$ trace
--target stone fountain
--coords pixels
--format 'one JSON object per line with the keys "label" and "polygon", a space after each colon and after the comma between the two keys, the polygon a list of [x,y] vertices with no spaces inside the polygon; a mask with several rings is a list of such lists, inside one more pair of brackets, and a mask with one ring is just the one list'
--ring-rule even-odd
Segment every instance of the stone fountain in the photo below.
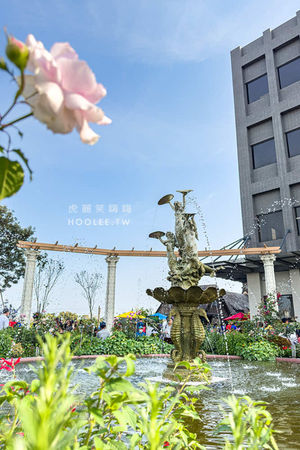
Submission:
{"label": "stone fountain", "polygon": [[[214,276],[215,272],[212,268],[202,263],[199,258],[197,245],[198,235],[194,214],[186,212],[186,197],[191,190],[176,191],[182,194],[182,202],[178,201],[171,203],[174,197],[171,193],[163,197],[158,201],[159,205],[169,204],[175,215],[175,233],[158,231],[151,233],[149,237],[158,239],[166,248],[169,270],[167,279],[172,283],[170,289],[166,290],[160,286],[153,290],[149,289],[145,292],[160,302],[171,304],[172,308],[170,314],[174,318],[171,330],[171,338],[175,347],[171,353],[172,362],[167,367],[163,377],[170,379],[176,378],[174,371],[175,364],[180,361],[187,361],[192,362],[198,355],[204,363],[207,357],[201,347],[205,339],[205,331],[200,318],[202,316],[208,320],[205,311],[198,305],[211,303],[226,293],[223,289],[219,291],[214,287],[209,287],[204,290],[197,284],[204,275]],[[175,370],[183,374],[185,369],[181,367]]]}

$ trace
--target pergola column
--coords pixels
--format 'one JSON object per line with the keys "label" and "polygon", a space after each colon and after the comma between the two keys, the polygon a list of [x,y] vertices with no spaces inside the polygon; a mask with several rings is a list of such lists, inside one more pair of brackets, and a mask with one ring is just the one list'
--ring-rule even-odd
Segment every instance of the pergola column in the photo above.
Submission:
{"label": "pergola column", "polygon": [[[260,257],[263,263],[264,267],[265,281],[265,285],[266,295],[272,298],[277,300],[277,293],[275,276],[274,265],[276,258],[274,254],[267,254]],[[278,304],[276,301],[275,307],[278,311]]]}
{"label": "pergola column", "polygon": [[32,300],[34,283],[35,269],[37,256],[39,255],[39,251],[31,249],[25,249],[26,260],[26,264],[24,280],[22,297],[21,308],[21,315],[25,323],[29,325],[31,316]]}
{"label": "pergola column", "polygon": [[115,309],[115,295],[116,273],[116,265],[119,260],[119,257],[115,255],[110,255],[105,258],[108,265],[107,280],[106,302],[105,319],[107,330],[111,331],[113,324]]}

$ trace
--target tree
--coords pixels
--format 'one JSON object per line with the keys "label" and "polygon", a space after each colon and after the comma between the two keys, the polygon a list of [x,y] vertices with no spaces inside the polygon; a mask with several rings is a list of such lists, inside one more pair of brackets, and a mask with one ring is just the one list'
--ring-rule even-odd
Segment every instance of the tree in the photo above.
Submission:
{"label": "tree", "polygon": [[35,276],[34,289],[36,300],[37,308],[37,312],[40,313],[46,309],[49,304],[49,296],[51,292],[56,284],[59,278],[62,274],[65,268],[64,263],[58,260],[48,259],[44,255],[38,262],[37,272]]}
{"label": "tree", "polygon": [[103,278],[101,274],[97,273],[90,274],[86,271],[81,271],[80,273],[76,273],[75,278],[75,282],[79,284],[83,291],[85,299],[87,300],[90,314],[91,319],[93,315],[93,311],[95,304],[95,300],[97,292],[102,284]]}
{"label": "tree", "polygon": [[25,268],[25,263],[26,263],[23,250],[18,248],[17,244],[19,240],[28,240],[33,237],[34,230],[31,226],[24,228],[20,225],[18,221],[11,211],[5,206],[0,206],[0,294],[3,304],[3,292],[13,284],[17,283],[20,278],[24,276]]}

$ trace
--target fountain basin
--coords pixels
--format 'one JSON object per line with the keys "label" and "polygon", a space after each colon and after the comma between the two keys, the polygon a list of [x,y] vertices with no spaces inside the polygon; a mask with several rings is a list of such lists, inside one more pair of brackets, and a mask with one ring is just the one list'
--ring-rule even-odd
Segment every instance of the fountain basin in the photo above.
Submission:
{"label": "fountain basin", "polygon": [[192,306],[197,306],[203,304],[211,303],[221,296],[225,295],[225,291],[223,288],[219,291],[214,287],[209,287],[204,290],[199,286],[192,286],[187,289],[182,288],[177,286],[174,286],[167,290],[161,287],[158,287],[152,290],[147,289],[146,293],[162,303],[166,303],[171,304],[178,306],[181,304]]}
{"label": "fountain basin", "polygon": [[[237,396],[249,395],[253,400],[262,400],[268,402],[268,408],[274,419],[274,428],[282,433],[275,437],[281,449],[300,449],[300,364],[295,364],[272,362],[247,362],[237,359],[230,359],[232,378],[232,388],[228,372],[228,364],[226,360],[211,359],[209,363],[212,369],[212,374],[217,380],[210,386],[210,390],[201,390],[196,406],[201,418],[200,422],[190,422],[189,427],[198,435],[198,440],[210,450],[221,448],[222,438],[214,433],[214,429],[222,417],[219,406],[224,398],[233,393]],[[132,382],[137,383],[144,381],[148,378],[161,378],[169,360],[168,358],[143,357],[136,360],[136,372],[131,378]],[[87,375],[83,368],[93,364],[93,359],[78,359],[73,362],[76,370],[73,380],[73,384],[78,386],[77,391],[79,395],[84,395],[95,390],[99,385],[97,377],[93,375]],[[29,382],[35,377],[30,365],[22,363],[16,367],[16,374],[18,379],[24,379]],[[0,371],[0,383],[4,383],[11,379],[8,372]],[[35,362],[32,366],[40,363]]]}

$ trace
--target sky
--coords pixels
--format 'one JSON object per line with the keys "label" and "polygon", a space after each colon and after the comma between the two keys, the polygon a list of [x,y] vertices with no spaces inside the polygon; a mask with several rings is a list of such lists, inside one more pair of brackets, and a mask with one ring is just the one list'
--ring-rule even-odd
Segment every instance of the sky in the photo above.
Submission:
{"label": "sky", "polygon": [[[12,136],[15,148],[21,148],[29,160],[34,173],[32,182],[27,178],[23,187],[16,195],[4,201],[24,226],[33,225],[38,242],[60,243],[123,249],[161,249],[161,243],[147,237],[154,230],[173,231],[174,219],[169,205],[158,206],[157,201],[164,195],[188,188],[193,190],[190,211],[195,210],[194,200],[203,214],[204,222],[199,220],[199,248],[220,248],[242,237],[242,232],[230,57],[230,51],[238,46],[243,46],[260,36],[265,29],[274,28],[294,16],[299,7],[298,1],[240,0],[209,0],[66,0],[30,1],[10,0],[1,11],[0,24],[7,27],[8,32],[24,42],[30,32],[49,49],[56,42],[70,42],[82,60],[86,60],[98,79],[107,89],[107,95],[99,104],[113,123],[106,127],[93,127],[102,137],[93,147],[82,144],[76,131],[68,135],[55,135],[33,117],[20,125],[24,135],[21,140],[17,134]],[[146,289],[161,286],[167,287],[167,260],[158,258],[128,258],[120,258],[117,267],[116,312],[120,313],[141,306],[157,309],[158,303],[145,294]],[[104,308],[107,269],[104,257],[53,253],[49,257],[62,260],[66,268],[51,297],[49,311],[71,310],[81,314],[87,313],[87,307],[79,287],[74,282],[74,274],[79,271],[100,272],[104,277],[95,303]],[[14,87],[3,71],[0,75],[1,112],[5,110],[12,99]],[[16,306],[21,303],[22,281],[6,292],[6,298]],[[229,290],[241,292],[240,283],[218,281]],[[5,37],[3,32],[0,37],[0,48],[4,55]]]}

